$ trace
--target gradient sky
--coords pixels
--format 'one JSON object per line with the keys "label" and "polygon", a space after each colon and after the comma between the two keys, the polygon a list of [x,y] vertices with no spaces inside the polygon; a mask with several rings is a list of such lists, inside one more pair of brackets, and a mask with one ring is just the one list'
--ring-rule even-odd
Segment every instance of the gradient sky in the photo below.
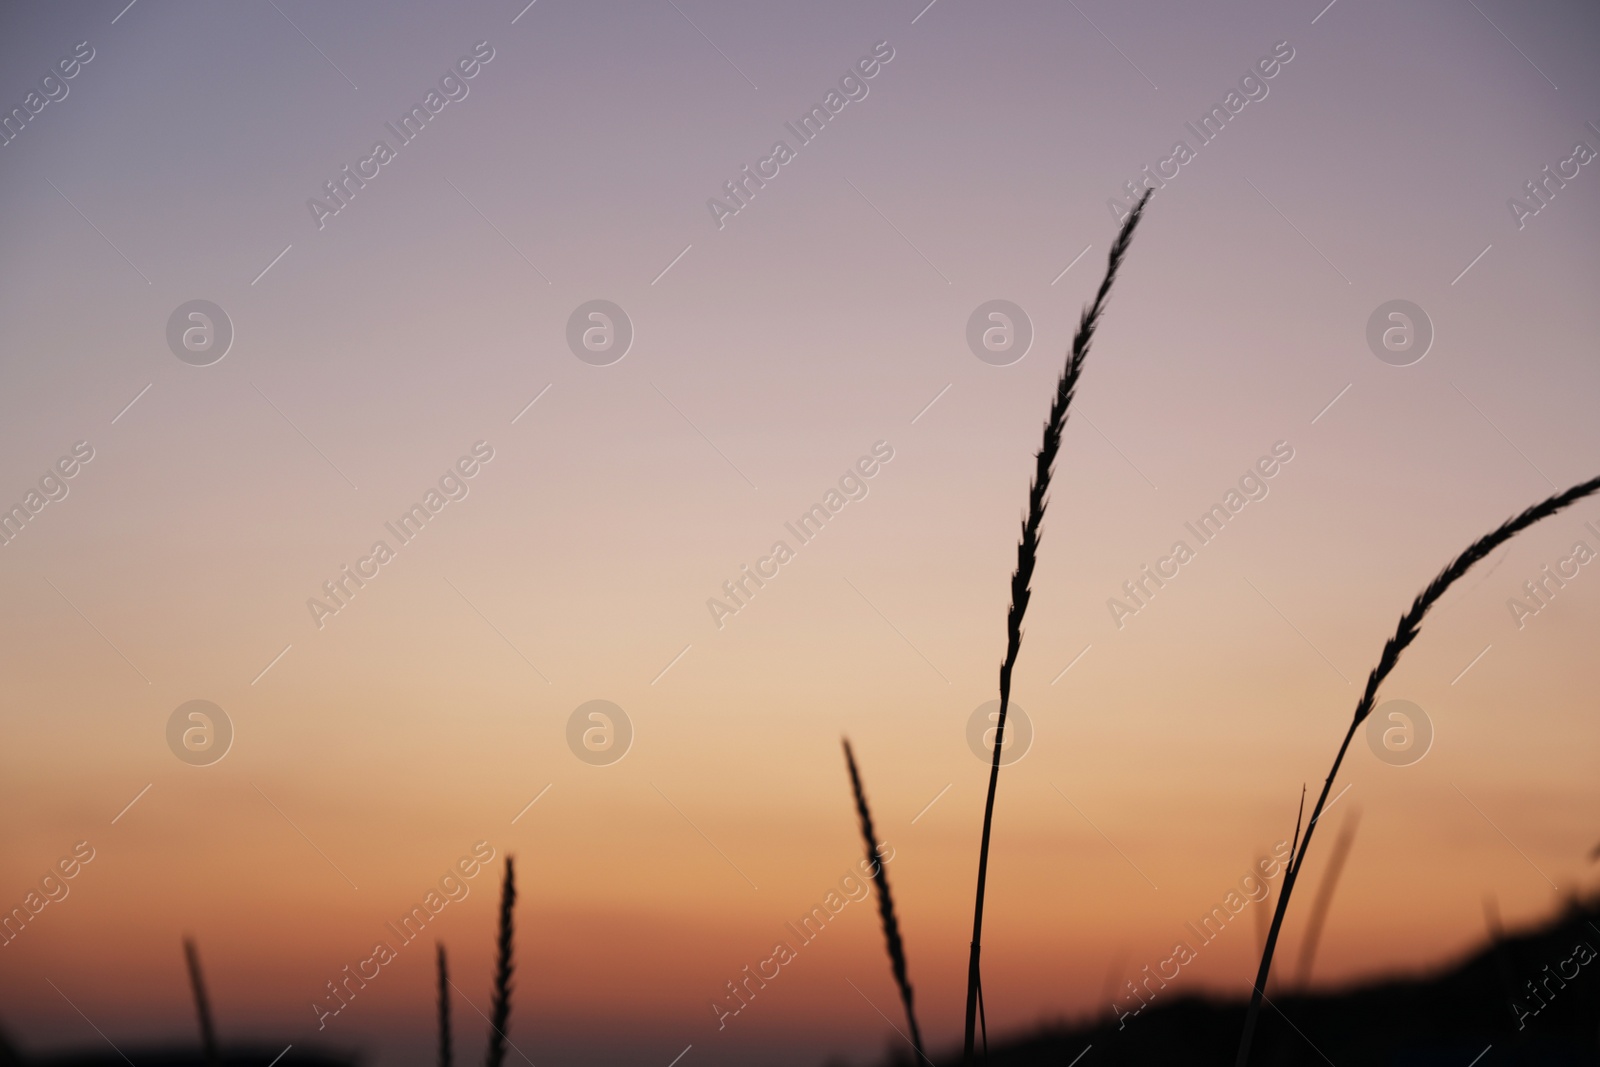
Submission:
{"label": "gradient sky", "polygon": [[[707,1004],[855,863],[860,846],[837,739],[851,736],[884,838],[926,1032],[940,1046],[958,1039],[985,767],[966,747],[966,720],[994,691],[1017,527],[1051,386],[1116,224],[1107,203],[1283,41],[1294,58],[1152,201],[1090,359],[1062,452],[1014,693],[1037,737],[1000,783],[984,958],[987,1013],[997,1033],[1106,1010],[1106,982],[1157,960],[1293,824],[1300,783],[1320,781],[1373,661],[1409,599],[1458,549],[1511,513],[1598,470],[1600,162],[1588,164],[1521,227],[1506,201],[1584,142],[1600,150],[1599,15],[1581,2],[1110,4],[736,3],[194,4],[7,5],[0,19],[0,106],[9,111],[84,40],[94,56],[0,153],[0,503],[9,509],[81,440],[95,455],[1,552],[1,903],[9,910],[79,840],[96,856],[0,957],[5,1032],[27,1049],[97,1046],[192,1036],[180,938],[198,939],[223,1039],[361,1048],[385,1064],[430,1062],[432,962],[418,941],[319,1034],[310,1002],[477,840],[518,856],[520,984],[511,1037],[533,1063],[700,1063],[862,1061],[899,1041],[873,1006],[899,1020],[872,904],[855,904],[721,1032]],[[1316,966],[1325,983],[1439,966],[1483,937],[1486,896],[1516,925],[1595,881],[1599,565],[1586,568],[1519,630],[1506,602],[1600,521],[1592,502],[1531,530],[1450,593],[1383,693],[1424,707],[1436,737],[1422,762],[1386,766],[1359,740],[1341,776],[1363,820]],[[1270,487],[1121,629],[1106,604],[1279,441],[1295,450]],[[880,440],[894,450],[868,488],[720,630],[705,605]],[[495,457],[345,608],[318,628],[306,604],[480,440]],[[706,204],[882,41],[894,58],[720,230]],[[320,230],[307,205],[481,41],[494,58]],[[464,996],[486,1010],[498,861],[435,920]],[[972,310],[996,297],[1021,305],[1035,328],[1031,351],[1009,367],[981,363],[964,340]],[[237,732],[225,760],[189,767],[166,747],[168,716],[193,698],[220,704]],[[564,740],[572,709],[597,697],[625,708],[636,737],[620,763],[586,766]],[[567,349],[567,317],[593,298],[621,305],[636,334],[621,362],[592,367]],[[221,305],[236,333],[225,359],[195,368],[167,348],[167,317],[194,298]],[[1436,338],[1414,366],[1381,363],[1364,339],[1369,314],[1392,298],[1422,306]],[[1254,917],[1244,917],[1182,974],[1185,988],[1244,993],[1255,957]],[[481,1020],[457,1000],[464,1054],[476,1055]],[[1290,913],[1286,944],[1297,953],[1309,897]]]}

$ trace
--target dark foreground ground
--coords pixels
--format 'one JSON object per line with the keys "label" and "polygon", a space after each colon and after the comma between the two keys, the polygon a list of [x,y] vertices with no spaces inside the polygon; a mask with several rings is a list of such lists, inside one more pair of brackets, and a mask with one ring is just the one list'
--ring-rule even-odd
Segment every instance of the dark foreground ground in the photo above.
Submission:
{"label": "dark foreground ground", "polygon": [[[1331,1064],[1341,1067],[1495,1067],[1514,1065],[1600,1065],[1600,900],[1570,904],[1565,912],[1542,926],[1500,938],[1455,965],[1421,978],[1385,981],[1309,996],[1273,993],[1263,1012],[1252,1063],[1258,1067]],[[1245,1002],[1156,997],[1139,1015],[1119,1022],[1113,1019],[1046,1030],[1026,1039],[991,1044],[987,1062],[994,1067],[1121,1067],[1125,1065],[1185,1067],[1232,1067],[1247,1007]],[[959,1063],[959,1049],[935,1058],[941,1063]]]}
{"label": "dark foreground ground", "polygon": [[[1600,897],[1571,903],[1560,915],[1535,928],[1497,938],[1467,958],[1436,973],[1412,979],[1382,981],[1310,996],[1275,993],[1263,1014],[1252,1064],[1259,1067],[1333,1064],[1338,1067],[1560,1067],[1600,1064]],[[1049,1029],[1022,1039],[996,1040],[986,1059],[992,1067],[1231,1067],[1247,1007],[1244,1002],[1157,996],[1138,1016]],[[25,1056],[0,1037],[0,1067],[202,1067],[207,1061],[196,1047],[127,1047],[119,1054],[108,1048],[39,1057]],[[215,1067],[268,1067],[283,1047],[224,1047]],[[344,1067],[356,1060],[296,1045],[295,1067]],[[933,1053],[939,1064],[959,1063],[959,1049]],[[892,1060],[897,1065],[909,1063],[909,1055]]]}
{"label": "dark foreground ground", "polygon": [[[283,1046],[228,1046],[220,1049],[214,1063],[199,1049],[194,1047],[123,1045],[119,1053],[110,1048],[39,1056],[23,1056],[13,1047],[0,1043],[0,1067],[127,1067],[131,1064],[137,1067],[269,1067],[285,1051]],[[295,1067],[354,1067],[358,1060],[295,1045],[292,1062]]]}

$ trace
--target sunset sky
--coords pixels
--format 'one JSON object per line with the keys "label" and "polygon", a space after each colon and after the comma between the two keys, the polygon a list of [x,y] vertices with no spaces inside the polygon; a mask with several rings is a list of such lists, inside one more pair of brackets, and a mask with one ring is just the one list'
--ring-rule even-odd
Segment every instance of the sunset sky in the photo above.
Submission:
{"label": "sunset sky", "polygon": [[[314,4],[95,3],[5,6],[0,43],[0,509],[14,516],[0,546],[0,908],[10,913],[83,841],[92,855],[0,952],[0,1033],[32,1052],[196,1040],[181,938],[196,938],[223,1041],[361,1050],[376,1064],[432,1063],[433,941],[451,950],[461,1056],[482,1049],[501,857],[515,854],[520,885],[512,1062],[658,1065],[856,1063],[905,1046],[873,902],[852,902],[722,1029],[712,1007],[862,856],[839,738],[851,738],[883,840],[925,1031],[939,1049],[959,1041],[986,766],[967,746],[968,717],[996,693],[1019,520],[1051,391],[1082,306],[1098,283],[1128,185],[1162,174],[1096,340],[1064,438],[1014,690],[1035,738],[1000,778],[984,949],[985,1004],[994,1034],[1110,1011],[1106,991],[1155,962],[1293,827],[1302,783],[1317,789],[1382,643],[1413,596],[1458,550],[1513,512],[1600,471],[1600,303],[1600,13],[1578,0],[1178,4],[909,2]],[[1541,606],[1524,587],[1600,540],[1600,506],[1590,501],[1530,530],[1451,591],[1380,695],[1422,707],[1434,737],[1420,762],[1387,764],[1358,736],[1328,821],[1362,820],[1313,976],[1325,985],[1443,965],[1483,939],[1487,898],[1513,927],[1596,885],[1600,564],[1583,563]],[[1258,954],[1255,905],[1184,969],[1177,989],[1244,995]],[[969,317],[993,299],[1020,306],[1032,327],[1027,354],[981,359],[968,342]],[[482,841],[495,856],[409,946],[387,930]],[[633,738],[619,762],[585,761],[568,720],[592,699],[622,708]],[[220,762],[185,762],[174,710],[198,699],[222,708],[234,736]],[[1396,299],[1421,309],[1433,339],[1418,362],[1368,345],[1369,318]],[[315,1003],[381,940],[397,957],[320,1031]],[[1193,554],[1141,607],[1124,591],[1182,541]],[[1186,528],[1236,489],[1246,501],[1207,544]],[[834,490],[841,504],[804,543],[789,528]],[[1309,886],[1285,926],[1285,978],[1302,942]],[[1335,834],[1324,832],[1305,876],[1318,881]],[[614,348],[583,349],[592,322]]]}

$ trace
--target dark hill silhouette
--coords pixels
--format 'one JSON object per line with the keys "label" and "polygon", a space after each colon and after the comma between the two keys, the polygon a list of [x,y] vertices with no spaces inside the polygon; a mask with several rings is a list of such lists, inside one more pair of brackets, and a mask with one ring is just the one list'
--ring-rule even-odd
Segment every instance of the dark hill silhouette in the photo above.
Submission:
{"label": "dark hill silhouette", "polygon": [[[1458,962],[1430,975],[1379,980],[1313,994],[1270,993],[1252,1062],[1260,1067],[1470,1067],[1600,1065],[1600,901],[1571,901],[1560,914],[1539,926],[1493,940]],[[1120,1028],[1115,1018],[1049,1028],[1025,1038],[991,1043],[988,1058],[991,1067],[1156,1067],[1233,1067],[1248,1001],[1172,996],[1170,989]],[[958,1049],[938,1061],[959,1063]]]}

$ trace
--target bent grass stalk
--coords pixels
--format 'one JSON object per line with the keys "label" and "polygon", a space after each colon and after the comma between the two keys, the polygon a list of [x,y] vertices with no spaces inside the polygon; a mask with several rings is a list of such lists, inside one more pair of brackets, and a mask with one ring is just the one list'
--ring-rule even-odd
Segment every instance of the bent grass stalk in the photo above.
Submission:
{"label": "bent grass stalk", "polygon": [[514,935],[513,913],[516,900],[516,891],[513,858],[507,854],[499,915],[496,968],[492,1001],[490,1031],[485,1060],[487,1067],[502,1067],[506,1054],[507,1037],[505,1032],[509,1019],[512,988]]}
{"label": "bent grass stalk", "polygon": [[892,971],[909,1023],[912,1043],[920,1059],[927,1060],[913,1004],[913,990],[908,978],[906,957],[891,893],[885,864],[876,858],[876,837],[871,815],[848,739],[843,739],[843,746],[857,809],[867,859],[874,869],[874,879],[878,892],[879,911]]}
{"label": "bent grass stalk", "polygon": [[1416,598],[1399,622],[1395,634],[1386,642],[1377,665],[1373,669],[1317,801],[1308,826],[1284,878],[1246,1016],[1235,1067],[1247,1067],[1261,1005],[1283,919],[1316,826],[1327,803],[1331,788],[1357,730],[1372,710],[1379,687],[1395,667],[1402,652],[1417,638],[1425,614],[1472,566],[1521,531],[1600,490],[1600,476],[1548,498],[1507,521],[1477,541],[1455,558]]}
{"label": "bent grass stalk", "polygon": [[1030,584],[1037,557],[1041,526],[1047,504],[1050,482],[1068,412],[1084,362],[1109,293],[1152,191],[1148,189],[1127,215],[1109,253],[1107,271],[1091,304],[1084,308],[1065,366],[1060,376],[1044,430],[1029,495],[1028,515],[1024,519],[1017,552],[1017,566],[1011,581],[1012,600],[1007,619],[1007,651],[999,673],[1000,700],[980,848],[972,939],[970,949],[964,1043],[964,1063],[973,1061],[976,1022],[981,1002],[980,950],[989,846],[1013,669],[1020,649],[1023,618],[1031,595]]}

